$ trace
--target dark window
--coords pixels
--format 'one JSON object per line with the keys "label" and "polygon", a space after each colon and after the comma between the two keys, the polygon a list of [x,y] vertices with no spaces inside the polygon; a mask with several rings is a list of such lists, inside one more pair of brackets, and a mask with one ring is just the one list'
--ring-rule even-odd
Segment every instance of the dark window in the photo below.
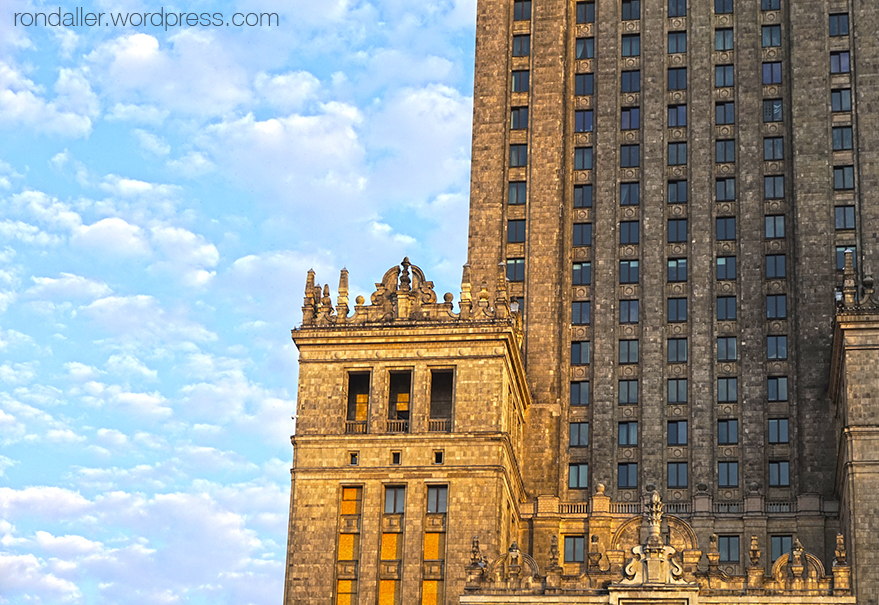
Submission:
{"label": "dark window", "polygon": [[773,176],[764,176],[764,197],[767,199],[780,199],[784,197],[784,175],[775,175]]}
{"label": "dark window", "polygon": [[640,19],[640,0],[622,0],[622,20],[635,20]]}
{"label": "dark window", "polygon": [[851,89],[839,89],[831,91],[831,99],[832,111],[837,112],[844,112],[851,111]]}
{"label": "dark window", "polygon": [[618,400],[619,404],[637,404],[639,400],[638,397],[638,380],[621,380],[618,384]]}
{"label": "dark window", "polygon": [[590,323],[591,319],[591,301],[576,301],[572,303],[572,325],[586,325]]}
{"label": "dark window", "polygon": [[850,55],[849,51],[837,51],[830,53],[830,69],[831,73],[850,73]]}
{"label": "dark window", "polygon": [[733,0],[715,0],[715,14],[728,14],[733,12]]}
{"label": "dark window", "polygon": [[508,220],[507,241],[510,243],[517,243],[525,241],[525,220]]}
{"label": "dark window", "polygon": [[844,127],[836,127],[832,129],[833,150],[850,150],[853,146],[852,128],[849,126]]}
{"label": "dark window", "polygon": [[853,166],[840,166],[833,169],[833,186],[835,190],[850,190],[854,188],[854,170]]}
{"label": "dark window", "polygon": [[855,206],[835,206],[835,225],[836,229],[846,230],[855,228]]}
{"label": "dark window", "polygon": [[624,108],[621,111],[621,130],[636,130],[640,128],[640,108],[636,107]]}
{"label": "dark window", "polygon": [[668,403],[687,403],[687,379],[669,379],[667,382],[667,393]]}
{"label": "dark window", "polygon": [[385,489],[385,499],[384,514],[399,514],[404,513],[405,503],[405,486],[387,486]]}
{"label": "dark window", "polygon": [[668,232],[667,241],[670,243],[674,243],[687,242],[687,219],[672,219],[668,221]]}
{"label": "dark window", "polygon": [[688,464],[685,462],[672,462],[667,464],[668,480],[668,488],[686,488],[688,485]]}
{"label": "dark window", "polygon": [[736,310],[737,306],[737,301],[735,296],[725,296],[717,298],[717,320],[722,321],[729,321],[738,319]]}
{"label": "dark window", "polygon": [[620,274],[620,284],[634,283],[638,283],[639,279],[639,262],[636,260],[624,260],[619,262]]}
{"label": "dark window", "polygon": [[631,205],[638,205],[640,200],[640,183],[636,182],[625,182],[620,184],[620,204],[624,206]]}
{"label": "dark window", "polygon": [[768,239],[772,239],[783,238],[785,235],[785,224],[784,215],[771,215],[765,217],[765,237]]}
{"label": "dark window", "polygon": [[411,371],[401,371],[399,372],[390,372],[389,391],[388,420],[408,420],[410,416],[412,373]]}
{"label": "dark window", "polygon": [[730,87],[734,85],[734,66],[730,65],[719,65],[715,67],[715,87]]}
{"label": "dark window", "polygon": [[715,144],[715,161],[718,163],[726,163],[735,162],[735,140],[717,140]]}
{"label": "dark window", "polygon": [[640,92],[640,70],[635,70],[633,71],[625,71],[621,72],[621,92],[627,93]]}
{"label": "dark window", "polygon": [[594,78],[593,74],[577,74],[575,77],[575,94],[580,96],[587,95],[592,95],[594,92]]}
{"label": "dark window", "polygon": [[623,35],[621,42],[621,53],[623,57],[640,56],[640,34],[630,34],[628,35]]}
{"label": "dark window", "polygon": [[783,104],[781,99],[763,100],[763,122],[781,122],[783,119]]}
{"label": "dark window", "polygon": [[734,419],[728,419],[726,420],[718,420],[718,444],[723,445],[738,444],[738,420]]}
{"label": "dark window", "polygon": [[672,323],[683,322],[687,322],[688,308],[687,298],[669,298],[667,301],[667,321]]}
{"label": "dark window", "polygon": [[511,130],[518,130],[527,129],[528,125],[528,107],[515,107],[511,109]]}
{"label": "dark window", "polygon": [[771,360],[780,360],[787,359],[787,337],[783,335],[771,335],[766,338],[767,346],[767,358]]}
{"label": "dark window", "polygon": [[638,323],[639,319],[639,300],[620,300],[619,322],[622,324],[627,324]]}
{"label": "dark window", "polygon": [[788,401],[788,382],[787,377],[769,377],[767,380],[767,396],[769,401]]}
{"label": "dark window", "polygon": [[736,257],[719,257],[716,259],[717,277],[718,280],[736,280]]}
{"label": "dark window", "polygon": [[585,185],[574,185],[574,207],[592,207],[593,193],[593,188],[591,184]]}
{"label": "dark window", "polygon": [[784,152],[783,137],[773,137],[771,138],[764,138],[764,160],[782,160],[784,157]]}
{"label": "dark window", "polygon": [[733,201],[736,197],[736,181],[734,177],[716,179],[716,201]]}
{"label": "dark window", "polygon": [[782,66],[781,62],[768,62],[763,64],[762,84],[780,84],[782,81]]}
{"label": "dark window", "polygon": [[668,143],[668,165],[672,166],[675,165],[685,165],[687,162],[687,143],[685,142]]}
{"label": "dark window", "polygon": [[510,144],[510,167],[523,167],[527,165],[527,144]]}
{"label": "dark window", "polygon": [[571,365],[587,365],[590,363],[591,343],[588,341],[571,342]]}
{"label": "dark window", "polygon": [[573,285],[587,285],[591,284],[591,262],[585,262],[581,263],[573,263],[573,277],[572,281]]}
{"label": "dark window", "polygon": [[427,512],[432,514],[445,513],[447,512],[447,502],[448,486],[428,486],[427,491]]}
{"label": "dark window", "polygon": [[639,357],[639,340],[619,340],[619,364],[633,364],[638,363]]}
{"label": "dark window", "polygon": [[575,149],[574,166],[575,170],[588,170],[592,169],[593,163],[593,149],[590,147],[579,147]]}
{"label": "dark window", "polygon": [[718,547],[720,554],[720,562],[731,563],[740,563],[739,536],[718,536]]}
{"label": "dark window", "polygon": [[849,17],[847,13],[842,13],[838,14],[833,14],[829,15],[829,33],[831,37],[840,36],[845,36],[849,35]]}
{"label": "dark window", "polygon": [[844,270],[845,266],[845,254],[847,251],[852,253],[852,257],[853,263],[856,267],[857,258],[855,246],[836,246],[835,250],[836,270]]}
{"label": "dark window", "polygon": [[769,485],[772,486],[784,487],[789,486],[789,461],[777,461],[769,463]]}
{"label": "dark window", "polygon": [[668,339],[667,344],[667,363],[683,363],[687,362],[688,356],[688,342],[686,338],[678,338],[674,339]]}
{"label": "dark window", "polygon": [[761,0],[761,10],[767,11],[768,10],[780,10],[780,0]]}
{"label": "dark window", "polygon": [[681,258],[679,259],[668,259],[667,264],[667,281],[672,282],[683,282],[687,281],[687,258]]}
{"label": "dark window", "polygon": [[786,277],[786,255],[782,254],[778,254],[774,255],[766,255],[766,279],[782,279]]}
{"label": "dark window", "polygon": [[569,464],[569,476],[568,487],[571,489],[588,489],[588,464],[584,463],[578,463],[576,464]]}
{"label": "dark window", "polygon": [[514,0],[514,20],[530,20],[531,14],[531,0]]}
{"label": "dark window", "polygon": [[717,125],[735,124],[735,103],[730,101],[731,102],[724,102],[716,103],[715,108],[715,121]]}
{"label": "dark window", "polygon": [[530,53],[530,34],[525,34],[521,35],[513,35],[512,56],[516,57],[523,56],[528,56]]}
{"label": "dark window", "polygon": [[737,360],[737,337],[721,337],[717,339],[717,361],[733,361]]}
{"label": "dark window", "polygon": [[525,260],[522,257],[517,259],[507,259],[506,275],[508,280],[512,282],[517,282],[524,281]]}
{"label": "dark window", "polygon": [[618,488],[637,488],[638,467],[637,463],[622,463],[618,465]]}
{"label": "dark window", "polygon": [[511,205],[522,205],[526,203],[527,199],[527,183],[523,181],[517,181],[508,183],[508,203]]}
{"label": "dark window", "polygon": [[769,47],[777,47],[781,45],[781,29],[780,25],[764,25],[762,28],[762,45],[764,48]]}
{"label": "dark window", "polygon": [[668,71],[668,90],[685,90],[687,87],[687,69],[683,67],[681,68],[670,68]]}
{"label": "dark window", "polygon": [[716,239],[719,241],[727,241],[736,239],[736,226],[735,217],[718,217],[716,220]]}
{"label": "dark window", "polygon": [[678,180],[676,181],[669,181],[667,190],[668,194],[668,203],[686,203],[688,200],[688,184],[686,180]]}
{"label": "dark window", "polygon": [[590,383],[587,381],[576,381],[570,383],[570,402],[572,406],[582,406],[590,404]]}
{"label": "dark window", "polygon": [[737,378],[718,378],[718,402],[733,402],[737,401]]}
{"label": "dark window", "polygon": [[594,38],[591,37],[587,38],[577,38],[575,46],[575,59],[590,59],[594,57]]}
{"label": "dark window", "polygon": [[591,132],[593,129],[593,110],[579,110],[575,112],[575,132]]}
{"label": "dark window", "polygon": [[595,2],[577,2],[576,8],[577,14],[576,19],[578,23],[593,23],[595,20]]}
{"label": "dark window", "polygon": [[780,295],[767,295],[767,319],[782,319],[786,318],[786,297],[785,293]]}
{"label": "dark window", "polygon": [[668,0],[668,17],[681,17],[686,16],[687,12],[687,7],[686,0]]}
{"label": "dark window", "polygon": [[634,421],[628,422],[620,422],[618,426],[618,446],[636,446],[638,443],[638,423]]}
{"label": "dark window", "polygon": [[738,487],[738,462],[718,462],[718,487]]}
{"label": "dark window", "polygon": [[430,413],[430,418],[443,419],[451,419],[452,415],[454,372],[451,370],[431,370]]}
{"label": "dark window", "polygon": [[528,92],[529,88],[529,70],[517,70],[512,72],[512,83],[511,88],[512,92]]}
{"label": "dark window", "polygon": [[570,422],[569,439],[569,447],[587,447],[589,444],[589,422]]}
{"label": "dark window", "polygon": [[[687,37],[686,32],[675,31],[677,32],[668,32],[668,53],[687,53]],[[670,0],[670,2],[674,2],[676,0]]]}
{"label": "dark window", "polygon": [[565,563],[582,563],[584,560],[584,536],[565,536],[564,539],[565,557],[564,559]]}
{"label": "dark window", "polygon": [[640,163],[640,145],[622,145],[620,149],[620,167],[639,167]]}
{"label": "dark window", "polygon": [[370,373],[350,373],[348,376],[348,390],[347,413],[346,420],[359,423],[364,433],[368,416]]}
{"label": "dark window", "polygon": [[639,221],[625,221],[620,223],[620,244],[639,244]]}
{"label": "dark window", "polygon": [[592,245],[592,223],[575,223],[573,226],[573,244],[575,247],[588,246]]}
{"label": "dark window", "polygon": [[687,420],[678,420],[676,421],[669,421],[667,424],[667,445],[687,445],[688,441],[687,436]]}
{"label": "dark window", "polygon": [[733,50],[734,46],[734,32],[732,28],[715,29],[715,50],[720,51],[726,51]]}
{"label": "dark window", "polygon": [[789,432],[788,421],[787,417],[782,419],[769,419],[769,434],[768,439],[769,443],[789,443]]}
{"label": "dark window", "polygon": [[668,107],[668,127],[685,127],[687,124],[687,106],[682,104],[683,105],[673,105]]}
{"label": "dark window", "polygon": [[770,542],[771,544],[771,560],[774,562],[783,555],[791,552],[792,546],[792,536],[788,535],[780,535],[778,536],[771,536]]}

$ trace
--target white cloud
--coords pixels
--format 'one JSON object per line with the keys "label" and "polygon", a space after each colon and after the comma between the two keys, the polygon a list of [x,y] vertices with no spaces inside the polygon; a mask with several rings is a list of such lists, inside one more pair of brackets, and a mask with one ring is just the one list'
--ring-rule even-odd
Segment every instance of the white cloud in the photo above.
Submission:
{"label": "white cloud", "polygon": [[158,126],[167,118],[170,112],[167,110],[162,110],[150,105],[144,105],[117,103],[110,109],[105,118],[110,121],[124,121]]}
{"label": "white cloud", "polygon": [[91,381],[97,378],[103,372],[91,366],[77,362],[69,362],[64,364],[64,366],[68,373],[67,375],[68,379],[79,382]]}
{"label": "white cloud", "polygon": [[82,223],[80,215],[67,204],[40,191],[29,190],[12,196],[11,200],[14,206],[37,221],[52,228],[68,230],[78,228]]}
{"label": "white cloud", "polygon": [[129,414],[148,419],[159,420],[170,417],[173,413],[166,398],[159,392],[144,393],[130,391],[120,385],[108,385],[95,381],[90,381],[71,391],[71,394],[81,396],[83,400],[93,405],[115,407]]}
{"label": "white cloud", "polygon": [[114,429],[108,429],[102,428],[97,431],[97,437],[100,442],[104,444],[119,447],[129,444],[129,438],[123,433]]}
{"label": "white cloud", "polygon": [[65,300],[72,298],[87,298],[92,299],[108,295],[113,291],[104,283],[81,276],[62,272],[58,278],[38,277],[30,277],[35,284],[26,291],[27,295],[38,298],[60,299]]}
{"label": "white cloud", "polygon": [[37,531],[35,534],[35,540],[39,547],[53,555],[64,557],[68,557],[76,555],[89,554],[103,550],[103,544],[77,535],[56,536],[44,531]]}
{"label": "white cloud", "polygon": [[26,594],[40,595],[52,600],[59,599],[63,602],[79,598],[82,594],[73,582],[59,578],[48,571],[46,562],[38,559],[33,554],[19,555],[13,555],[0,552],[0,586],[4,586],[4,593],[10,596],[20,591]]}
{"label": "white cloud", "polygon": [[372,221],[369,227],[372,234],[375,238],[382,240],[390,240],[395,243],[410,246],[414,245],[417,243],[416,239],[410,236],[394,232],[393,228],[389,225],[376,221]]}
{"label": "white cloud", "polygon": [[178,308],[170,312],[162,308],[154,297],[145,295],[112,296],[99,299],[80,309],[85,315],[122,340],[137,342],[143,345],[160,340],[182,340],[199,342],[216,340],[216,335],[203,326],[188,319],[184,309]]}
{"label": "white cloud", "polygon": [[131,224],[120,218],[113,217],[101,220],[91,225],[84,225],[76,229],[71,239],[74,245],[93,250],[109,257],[127,257],[146,256],[151,253],[151,249],[140,227]]}
{"label": "white cloud", "polygon": [[161,137],[145,131],[141,129],[135,129],[133,133],[139,144],[142,149],[150,154],[157,156],[169,155],[171,149],[170,145]]}
{"label": "white cloud", "polygon": [[217,265],[219,258],[219,252],[214,245],[206,241],[204,237],[193,233],[185,229],[172,227],[154,227],[151,232],[153,243],[165,256],[166,260],[152,265],[154,269],[167,272],[178,277],[183,284],[191,286],[199,286],[204,285],[212,279],[216,273],[210,270]]}
{"label": "white cloud", "polygon": [[[5,456],[0,455],[0,476],[3,476],[6,469],[11,467],[19,463],[19,461],[13,460]],[[0,527],[0,530],[2,530],[2,527]]]}
{"label": "white cloud", "polygon": [[307,71],[298,71],[271,76],[265,73],[257,74],[254,83],[257,92],[270,105],[283,111],[291,111],[301,108],[306,101],[315,98],[320,88],[320,81]]}
{"label": "white cloud", "polygon": [[165,165],[174,172],[188,178],[195,178],[214,170],[215,166],[205,154],[194,151],[174,160],[169,160]]}
{"label": "white cloud", "polygon": [[56,235],[46,233],[35,226],[21,221],[15,221],[8,219],[0,221],[0,237],[10,240],[15,240],[27,244],[42,246],[56,245],[61,243],[62,239]]}
{"label": "white cloud", "polygon": [[34,362],[25,362],[23,363],[6,363],[0,366],[0,381],[13,385],[25,384],[30,382],[37,376]]}
{"label": "white cloud", "polygon": [[81,442],[86,440],[86,438],[77,434],[73,431],[69,429],[50,429],[46,434],[46,441],[53,443],[65,443],[67,444]]}
{"label": "white cloud", "polygon": [[109,372],[124,376],[132,375],[136,375],[142,378],[153,380],[157,379],[157,371],[149,368],[142,362],[139,359],[127,354],[112,355],[108,360],[106,365]]}

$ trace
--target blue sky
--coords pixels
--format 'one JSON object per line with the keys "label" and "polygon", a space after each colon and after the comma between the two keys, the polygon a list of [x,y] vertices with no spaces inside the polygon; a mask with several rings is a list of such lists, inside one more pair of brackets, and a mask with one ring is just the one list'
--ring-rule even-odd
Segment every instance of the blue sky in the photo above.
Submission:
{"label": "blue sky", "polygon": [[281,600],[297,366],[288,330],[300,322],[305,272],[310,268],[335,291],[342,266],[351,272],[351,297],[369,295],[384,271],[407,255],[444,291],[457,292],[466,246],[475,0],[404,2],[400,0],[248,0],[172,5],[135,0],[76,2],[61,11],[213,12],[273,12],[281,17],[276,27],[15,27],[13,13],[57,10],[58,5],[19,0],[1,0],[0,13],[0,603],[184,603],[275,604]]}

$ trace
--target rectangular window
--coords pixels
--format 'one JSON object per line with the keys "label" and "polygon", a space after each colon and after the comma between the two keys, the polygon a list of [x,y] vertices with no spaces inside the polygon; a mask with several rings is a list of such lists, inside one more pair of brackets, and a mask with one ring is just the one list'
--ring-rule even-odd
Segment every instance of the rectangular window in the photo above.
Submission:
{"label": "rectangular window", "polygon": [[667,344],[667,363],[683,363],[687,362],[688,356],[688,340],[685,338],[678,338],[674,339],[668,339]]}
{"label": "rectangular window", "polygon": [[508,220],[507,239],[508,243],[519,243],[525,241],[525,220]]}
{"label": "rectangular window", "polygon": [[686,203],[688,200],[688,182],[685,180],[678,180],[676,181],[669,181],[667,190],[668,196],[668,203]]}
{"label": "rectangular window", "polygon": [[590,59],[594,58],[594,38],[591,37],[587,38],[577,38],[575,45],[575,59]]}
{"label": "rectangular window", "polygon": [[761,10],[765,11],[772,10],[780,10],[780,0],[761,0]]}
{"label": "rectangular window", "polygon": [[853,263],[856,267],[857,258],[855,246],[836,246],[835,250],[836,270],[844,270],[845,266],[845,254],[847,251],[852,253],[852,257]]}
{"label": "rectangular window", "polygon": [[[686,32],[677,31],[668,33],[668,54],[681,53],[687,53],[687,36]],[[670,0],[671,3],[676,0]]]}
{"label": "rectangular window", "polygon": [[735,140],[717,140],[715,144],[715,161],[718,163],[728,163],[735,162]]}
{"label": "rectangular window", "polygon": [[733,13],[733,0],[715,0],[715,14],[728,14]]}
{"label": "rectangular window", "polygon": [[833,168],[833,186],[834,190],[849,190],[854,189],[854,166],[838,166]]}
{"label": "rectangular window", "polygon": [[717,275],[717,280],[736,280],[736,257],[732,256],[733,257],[717,257],[716,261]]}
{"label": "rectangular window", "polygon": [[515,107],[511,109],[511,130],[518,130],[527,129],[528,125],[528,107]]}
{"label": "rectangular window", "polygon": [[636,130],[640,128],[640,108],[636,107],[624,108],[621,111],[621,130]]}
{"label": "rectangular window", "polygon": [[576,74],[575,79],[575,95],[581,96],[594,94],[594,74]]}
{"label": "rectangular window", "polygon": [[726,361],[737,361],[737,337],[719,337],[717,340],[717,361],[723,362]]}
{"label": "rectangular window", "polygon": [[788,535],[778,535],[776,536],[771,536],[770,540],[771,548],[771,560],[774,562],[783,555],[791,552],[792,546],[792,536]]}
{"label": "rectangular window", "polygon": [[588,489],[588,464],[584,463],[578,463],[576,464],[569,464],[569,478],[568,485],[569,489]]}
{"label": "rectangular window", "polygon": [[412,375],[412,371],[399,371],[395,372],[390,372],[389,391],[388,420],[401,420],[408,421],[410,414]]}
{"label": "rectangular window", "polygon": [[734,46],[734,32],[732,28],[715,29],[715,51],[726,51],[733,50]]}
{"label": "rectangular window", "polygon": [[734,86],[734,65],[717,65],[715,68],[715,87],[721,88],[722,87],[729,87]]}
{"label": "rectangular window", "polygon": [[831,103],[833,112],[846,112],[851,111],[851,89],[838,89],[831,92]]}
{"label": "rectangular window", "polygon": [[348,373],[348,390],[347,411],[346,420],[350,423],[346,425],[346,432],[366,432],[368,416],[369,393],[370,377],[370,373]]}
{"label": "rectangular window", "polygon": [[716,201],[734,201],[736,197],[736,182],[734,177],[716,179]]}
{"label": "rectangular window", "polygon": [[769,401],[788,401],[788,381],[787,377],[769,377],[767,380],[767,397]]}
{"label": "rectangular window", "polygon": [[430,419],[452,419],[452,414],[454,375],[454,371],[450,370],[431,370],[430,414]]}
{"label": "rectangular window", "polygon": [[773,176],[764,176],[764,197],[767,199],[780,199],[784,197],[784,175],[775,175]]}
{"label": "rectangular window", "polygon": [[427,512],[431,514],[443,514],[447,512],[448,490],[448,486],[428,486],[427,491]]}
{"label": "rectangular window", "polygon": [[679,259],[668,259],[667,264],[667,282],[683,282],[687,281],[687,258],[681,258]]}
{"label": "rectangular window", "polygon": [[584,560],[584,536],[565,536],[564,539],[565,557],[564,559],[565,563],[582,563]]}
{"label": "rectangular window", "polygon": [[737,301],[735,296],[725,296],[717,298],[717,321],[733,321],[737,319]]}
{"label": "rectangular window", "polygon": [[575,247],[592,246],[592,223],[575,223],[573,226],[573,246]]}
{"label": "rectangular window", "polygon": [[509,281],[514,282],[519,282],[524,281],[525,259],[521,258],[516,259],[507,259],[506,264],[506,276]]}
{"label": "rectangular window", "polygon": [[510,158],[509,163],[510,167],[523,167],[527,166],[527,144],[510,144]]}
{"label": "rectangular window", "polygon": [[762,84],[780,84],[782,80],[781,62],[768,62],[763,64]]}
{"label": "rectangular window", "polygon": [[579,110],[575,112],[575,132],[592,132],[594,124],[593,115],[593,110]]}
{"label": "rectangular window", "polygon": [[832,134],[833,150],[849,150],[853,148],[853,142],[852,127],[848,126],[844,127],[834,127],[832,130]]}
{"label": "rectangular window", "polygon": [[668,403],[687,403],[687,379],[669,379],[667,382],[667,393]]}
{"label": "rectangular window", "polygon": [[591,320],[591,301],[576,301],[572,303],[572,325],[588,325]]}
{"label": "rectangular window", "polygon": [[591,184],[585,185],[574,185],[574,208],[585,207],[592,207],[593,195],[593,188]]}
{"label": "rectangular window", "polygon": [[687,123],[687,106],[683,104],[681,105],[674,105],[668,106],[668,127],[673,128],[682,127],[686,127]]}
{"label": "rectangular window", "polygon": [[636,145],[622,145],[620,149],[620,167],[639,167],[640,163],[640,145],[634,144]]}
{"label": "rectangular window", "polygon": [[621,53],[623,57],[640,56],[640,34],[630,34],[628,35],[623,35],[621,42]]}
{"label": "rectangular window", "polygon": [[627,93],[640,92],[640,70],[634,70],[632,71],[625,71],[621,72],[621,92]]}
{"label": "rectangular window", "polygon": [[587,447],[589,444],[589,422],[570,422],[569,439],[569,447]]}
{"label": "rectangular window", "polygon": [[716,239],[719,241],[728,241],[736,239],[736,230],[735,217],[718,217],[716,220]]}
{"label": "rectangular window", "polygon": [[591,170],[593,166],[593,148],[589,147],[580,147],[575,148],[574,167],[575,170]]}
{"label": "rectangular window", "polygon": [[591,285],[591,262],[584,262],[582,263],[573,263],[573,276],[572,281],[573,285]]}
{"label": "rectangular window", "polygon": [[629,260],[627,261],[620,261],[619,268],[620,266],[620,284],[634,283],[638,283],[639,279],[639,262],[635,260]]}
{"label": "rectangular window", "polygon": [[638,443],[638,423],[634,421],[628,422],[620,422],[618,426],[618,446],[636,446]]}
{"label": "rectangular window", "polygon": [[681,68],[672,68],[668,69],[668,90],[687,90],[687,68],[683,67]]}
{"label": "rectangular window", "polygon": [[638,205],[640,201],[640,183],[636,182],[625,182],[620,184],[620,205],[625,206]]}
{"label": "rectangular window", "polygon": [[781,29],[780,25],[764,25],[762,28],[762,45],[764,48],[771,47],[779,47],[781,44]]}
{"label": "rectangular window", "polygon": [[772,215],[768,216],[765,216],[765,237],[768,239],[776,239],[785,237],[785,224],[784,215]]}
{"label": "rectangular window", "polygon": [[676,142],[674,143],[668,143],[668,166],[681,165],[685,165],[687,162],[687,142]]}
{"label": "rectangular window", "polygon": [[783,418],[781,419],[769,419],[769,431],[768,439],[769,443],[789,443],[789,433],[788,418]]}
{"label": "rectangular window", "polygon": [[667,301],[667,321],[671,323],[687,322],[688,308],[687,298],[669,298]]}
{"label": "rectangular window", "polygon": [[681,17],[686,16],[687,12],[687,7],[686,0],[668,0],[668,10],[667,17]]}
{"label": "rectangular window", "polygon": [[845,73],[850,73],[850,55],[849,51],[836,51],[830,53],[830,64],[831,68],[830,70],[832,74]]}
{"label": "rectangular window", "polygon": [[404,513],[405,505],[405,486],[387,486],[385,489],[385,497],[384,514],[400,514]]}
{"label": "rectangular window", "polygon": [[738,462],[718,462],[718,487],[738,487]]}
{"label": "rectangular window", "polygon": [[640,0],[622,0],[622,20],[635,20],[640,19]]}
{"label": "rectangular window", "polygon": [[576,381],[570,383],[570,402],[572,406],[584,406],[590,404],[590,383],[587,381]]}
{"label": "rectangular window", "polygon": [[783,295],[767,295],[767,319],[786,319],[786,295],[782,294]]}
{"label": "rectangular window", "polygon": [[639,221],[624,221],[620,223],[620,244],[639,244]]}
{"label": "rectangular window", "polygon": [[639,362],[639,340],[619,340],[619,358],[618,360],[620,364],[634,364]]}
{"label": "rectangular window", "polygon": [[622,324],[634,324],[639,322],[639,300],[620,300],[619,322]]}
{"label": "rectangular window", "polygon": [[855,228],[855,206],[835,206],[835,227],[839,230],[847,230]]}
{"label": "rectangular window", "polygon": [[590,1],[591,2],[577,2],[576,9],[576,19],[577,23],[594,23],[595,19],[595,3]]}
{"label": "rectangular window", "polygon": [[783,119],[783,104],[781,99],[771,99],[763,101],[763,121],[767,123],[776,122],[781,122]]}
{"label": "rectangular window", "polygon": [[716,103],[715,108],[715,121],[717,125],[729,125],[735,123],[735,106],[734,102],[731,101],[727,102]]}
{"label": "rectangular window", "polygon": [[847,13],[842,13],[838,14],[829,14],[829,33],[830,37],[845,36],[849,35],[849,17]]}
{"label": "rectangular window", "polygon": [[782,360],[787,359],[787,337],[784,335],[771,335],[767,337],[767,359],[772,360]]}
{"label": "rectangular window", "polygon": [[776,487],[786,487],[790,485],[789,480],[789,461],[777,461],[769,463],[769,485]]}
{"label": "rectangular window", "polygon": [[686,488],[688,485],[688,464],[685,462],[671,462],[667,464],[668,484],[668,488]]}
{"label": "rectangular window", "polygon": [[766,255],[766,279],[782,279],[786,277],[786,255],[782,254],[775,255]]}
{"label": "rectangular window", "polygon": [[529,70],[516,70],[512,71],[511,82],[511,92],[528,92],[529,88]]}
{"label": "rectangular window", "polygon": [[618,488],[637,488],[638,467],[637,463],[622,463],[618,465]]}
{"label": "rectangular window", "polygon": [[667,422],[667,445],[687,445],[688,441],[687,436],[687,420],[677,420]]}
{"label": "rectangular window", "polygon": [[733,402],[737,401],[737,378],[718,378],[718,402]]}
{"label": "rectangular window", "polygon": [[637,404],[639,400],[638,395],[638,380],[621,380],[618,384],[618,403],[624,405]]}
{"label": "rectangular window", "polygon": [[513,35],[512,56],[517,57],[529,56],[530,52],[530,34],[524,34],[522,35]]}
{"label": "rectangular window", "polygon": [[764,160],[768,161],[777,160],[782,160],[784,157],[784,152],[783,137],[772,137],[770,138],[764,138]]}
{"label": "rectangular window", "polygon": [[514,181],[508,183],[508,203],[511,205],[524,205],[527,200],[527,183],[523,181]]}
{"label": "rectangular window", "polygon": [[588,365],[590,362],[591,346],[591,342],[587,341],[571,342],[571,365]]}
{"label": "rectangular window", "polygon": [[718,444],[723,445],[733,445],[738,443],[738,422],[736,419],[718,420]]}
{"label": "rectangular window", "polygon": [[720,562],[729,563],[740,563],[739,536],[718,536],[718,548],[720,552]]}
{"label": "rectangular window", "polygon": [[[514,0],[514,20],[519,21],[526,20],[530,20],[531,16],[531,0]],[[578,8],[581,3],[578,3]]]}

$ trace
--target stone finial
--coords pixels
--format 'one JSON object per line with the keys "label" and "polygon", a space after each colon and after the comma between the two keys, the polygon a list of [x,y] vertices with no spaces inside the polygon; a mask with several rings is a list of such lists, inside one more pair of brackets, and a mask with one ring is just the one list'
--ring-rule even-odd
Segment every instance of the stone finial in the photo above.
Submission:
{"label": "stone finial", "polygon": [[337,298],[337,303],[336,312],[339,320],[343,321],[347,317],[349,308],[348,303],[348,272],[345,267],[341,270]]}
{"label": "stone finial", "polygon": [[460,301],[460,319],[468,319],[470,316],[472,308],[472,296],[471,292],[472,288],[471,281],[471,269],[469,264],[463,265]]}
{"label": "stone finial", "polygon": [[315,285],[315,273],[313,269],[308,270],[305,288],[305,293],[303,301],[303,324],[308,325],[314,322],[316,311],[316,302],[314,297]]}
{"label": "stone finial", "polygon": [[478,565],[482,560],[480,549],[480,545],[478,536],[473,536],[471,543],[471,552],[470,559],[471,565]]}
{"label": "stone finial", "polygon": [[400,276],[400,290],[404,292],[409,292],[411,288],[411,282],[409,274],[409,268],[411,264],[408,257],[404,257],[404,258],[401,264],[402,268]]}
{"label": "stone finial", "polygon": [[650,500],[647,506],[647,512],[649,531],[648,546],[657,546],[662,544],[661,531],[661,525],[663,513],[663,506],[661,498],[658,491],[653,491],[650,497]]}
{"label": "stone finial", "polygon": [[858,304],[857,280],[854,265],[853,250],[849,248],[844,251],[844,268],[843,293],[843,302],[846,307],[852,307]]}
{"label": "stone finial", "polygon": [[758,545],[758,538],[756,535],[752,535],[750,541],[750,550],[749,554],[751,565],[755,567],[759,566],[761,556],[761,552]]}
{"label": "stone finial", "polygon": [[836,539],[835,558],[833,564],[834,566],[841,565],[847,565],[847,555],[844,537],[842,533],[837,533]]}

